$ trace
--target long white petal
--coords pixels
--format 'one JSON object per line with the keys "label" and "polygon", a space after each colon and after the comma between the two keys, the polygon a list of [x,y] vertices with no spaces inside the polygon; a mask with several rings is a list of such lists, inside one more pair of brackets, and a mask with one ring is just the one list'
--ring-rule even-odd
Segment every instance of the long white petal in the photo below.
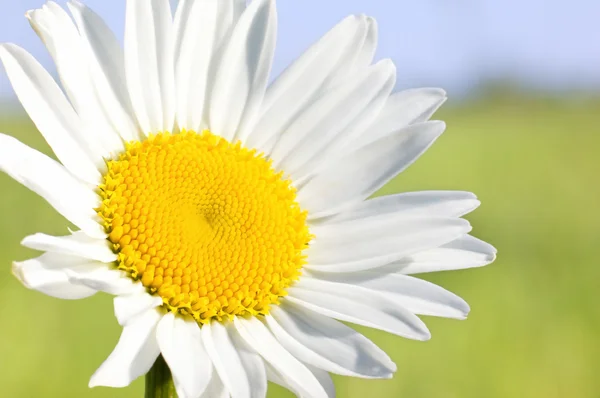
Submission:
{"label": "long white petal", "polygon": [[62,215],[90,236],[104,239],[106,235],[98,221],[98,217],[94,210],[101,203],[98,195],[91,189],[71,175],[63,166],[47,156],[25,145],[16,139],[0,133],[0,170],[4,172],[23,185],[42,197]]}
{"label": "long white petal", "polygon": [[103,158],[107,158],[124,149],[123,143],[118,133],[114,130],[103,109],[101,102],[96,94],[88,56],[82,39],[75,25],[67,13],[54,2],[50,1],[40,9],[28,12],[27,16],[32,26],[46,45],[56,65],[63,86],[74,108],[81,120],[80,140],[90,154],[94,157],[96,166],[100,168],[104,167]]}
{"label": "long white petal", "polygon": [[341,85],[315,101],[312,106],[308,107],[286,131],[275,146],[270,156],[274,161],[273,166],[278,169],[282,169],[296,180],[302,177],[307,171],[300,168],[311,170],[316,167],[315,164],[328,156],[331,149],[343,147],[343,141],[352,139],[353,129],[376,116],[395,84],[395,66],[388,60],[384,60],[352,79],[346,84]]}
{"label": "long white petal", "polygon": [[358,137],[350,144],[348,149],[359,148],[375,141],[411,124],[424,122],[428,120],[446,100],[446,94],[444,90],[433,88],[419,88],[406,90],[395,93],[390,96],[381,112],[373,123],[368,127],[368,132]]}
{"label": "long white petal", "polygon": [[250,396],[250,386],[247,374],[235,347],[230,337],[226,326],[218,322],[214,322],[203,325],[201,330],[204,346],[212,362],[224,385],[230,393],[233,398]]}
{"label": "long white petal", "polygon": [[314,99],[321,93],[322,86],[332,76],[336,75],[340,65],[345,63],[344,54],[349,53],[359,47],[366,28],[365,20],[354,16],[349,16],[338,24],[314,44],[295,61],[269,86],[266,92],[262,107],[262,113],[256,126],[246,140],[247,146],[265,149],[265,144],[286,130],[301,111],[311,104]]}
{"label": "long white petal", "polygon": [[364,219],[386,215],[397,215],[402,214],[408,217],[460,217],[474,210],[480,203],[475,195],[469,192],[457,191],[420,191],[388,195],[370,199],[360,203],[348,210],[340,213],[330,218],[321,220],[324,224]]}
{"label": "long white petal", "polygon": [[92,148],[88,146],[81,133],[82,127],[81,121],[59,87],[46,70],[39,64],[35,58],[23,49],[13,44],[0,44],[0,59],[4,64],[8,76],[21,103],[36,126],[48,143],[58,158],[69,171],[83,180],[91,184],[97,184],[102,176],[96,166],[102,159],[96,158]]}
{"label": "long white petal", "polygon": [[195,321],[177,316],[170,312],[163,317],[158,325],[156,335],[161,352],[173,375],[175,384],[178,388],[178,396],[183,397],[199,397],[205,392],[213,375],[213,365],[203,345],[200,327]]}
{"label": "long white petal", "polygon": [[[24,286],[30,289],[39,291],[50,296],[63,299],[81,299],[91,296],[97,292],[97,291],[88,287],[72,283],[63,268],[64,262],[64,257],[70,257],[53,253],[45,253],[39,257],[21,262],[13,262],[12,269],[13,274],[22,282]],[[66,260],[70,267],[78,268],[83,267],[96,267],[102,264],[89,264],[89,260],[79,258],[74,260],[70,258]]]}
{"label": "long white petal", "polygon": [[336,398],[336,393],[335,386],[332,379],[330,375],[327,371],[321,369],[307,364],[307,367],[319,382],[323,388],[326,392],[328,398]]}
{"label": "long white petal", "polygon": [[406,217],[401,214],[384,215],[358,220],[342,222],[338,224],[324,224],[312,227],[311,231],[317,238],[312,241],[307,251],[308,263],[305,268],[327,272],[353,272],[370,269],[386,265],[417,252],[438,247],[451,241],[469,232],[471,227],[468,221],[459,218],[437,217]]}
{"label": "long white petal", "polygon": [[360,287],[323,281],[308,278],[304,278],[288,289],[289,296],[285,298],[293,303],[301,305],[312,311],[344,321],[378,329],[404,337],[417,340],[426,340],[430,339],[430,333],[424,323],[415,315],[381,294]]}
{"label": "long white petal", "polygon": [[160,353],[156,338],[156,326],[161,316],[159,310],[153,309],[139,316],[135,320],[123,327],[122,333],[118,343],[114,350],[94,374],[89,383],[90,387],[100,386],[117,387],[126,387],[134,380],[148,372]]}
{"label": "long white petal", "polygon": [[70,0],[68,5],[79,30],[80,35],[84,40],[84,44],[97,97],[102,105],[105,114],[110,121],[114,130],[118,132],[123,139],[127,141],[140,139],[139,131],[126,83],[124,57],[123,50],[117,39],[101,17],[78,0]]}
{"label": "long white petal", "polygon": [[170,5],[168,0],[127,0],[125,36],[125,68],[127,80],[127,85],[138,121],[145,134],[171,131],[174,125],[175,115],[175,91],[173,54],[173,28]]}
{"label": "long white petal", "polygon": [[384,274],[377,272],[337,273],[325,273],[311,272],[310,277],[320,280],[357,286],[384,294],[399,305],[416,314],[459,319],[466,318],[470,310],[469,305],[461,298],[437,285],[420,279],[400,274]]}
{"label": "long white petal", "polygon": [[300,188],[298,192],[298,200],[304,209],[308,210],[311,219],[333,215],[367,198],[391,179],[410,165],[441,135],[446,125],[442,122],[427,122],[410,126],[375,142],[345,156],[331,161],[319,174]]}
{"label": "long white petal", "polygon": [[368,339],[349,327],[335,320],[293,304],[288,301],[284,301],[281,306],[273,307],[267,321],[274,334],[286,349],[296,357],[304,362],[331,372],[349,376],[369,378],[390,378],[397,368],[384,351],[380,349]]}
{"label": "long white petal", "polygon": [[81,235],[52,236],[41,233],[37,233],[26,237],[22,240],[21,244],[26,247],[37,250],[69,255],[76,256],[92,260],[96,260],[105,263],[110,263],[116,260],[117,256],[109,247],[108,241],[92,238],[86,238]]}
{"label": "long white petal", "polygon": [[242,139],[246,136],[255,120],[257,112],[264,95],[271,67],[275,44],[277,19],[274,0],[256,0],[251,3],[242,15],[235,28],[222,58],[211,95],[210,116],[210,128],[212,132],[231,140],[235,138]]}
{"label": "long white petal", "polygon": [[218,51],[224,40],[224,36],[228,34],[237,20],[233,18],[234,10],[234,2],[230,1],[195,0],[181,0],[179,4],[175,18],[175,66],[177,105],[177,121],[179,128],[198,131],[206,126],[205,114],[208,107],[207,103],[210,99],[208,90],[212,87],[210,74],[212,69],[218,61]]}
{"label": "long white petal", "polygon": [[463,269],[484,266],[494,261],[496,257],[496,249],[489,244],[483,241],[469,235],[465,235],[457,239],[440,247],[424,251],[418,252],[389,265],[375,270],[377,272],[396,272],[404,274],[413,274],[442,271]]}
{"label": "long white petal", "polygon": [[296,391],[307,397],[327,397],[327,394],[313,374],[300,362],[284,349],[270,332],[265,325],[255,318],[243,319],[245,318],[235,317],[234,322],[236,328],[244,340],[251,346],[268,362],[284,376],[285,376]]}
{"label": "long white petal", "polygon": [[[212,371],[212,377],[205,391],[201,396],[201,398],[232,398],[228,391],[225,387],[221,379],[216,371]],[[189,398],[187,397],[183,396],[185,398]]]}
{"label": "long white petal", "polygon": [[[272,366],[266,363],[266,373],[269,381],[289,390],[294,393],[299,397],[304,398],[309,398],[298,390],[293,382],[289,378],[282,374]],[[327,372],[307,364],[303,364],[317,380],[327,395],[328,398],[335,398],[335,386],[334,386],[331,378]]]}
{"label": "long white petal", "polygon": [[115,316],[120,325],[124,326],[125,325],[139,315],[151,309],[162,305],[163,301],[159,296],[149,294],[147,291],[144,290],[136,294],[117,296],[113,299],[114,311]]}
{"label": "long white petal", "polygon": [[265,362],[257,352],[248,345],[235,329],[234,331],[230,331],[230,335],[235,345],[247,375],[250,384],[251,398],[264,398],[267,394],[267,378],[265,366]]}
{"label": "long white petal", "polygon": [[66,269],[65,271],[72,283],[78,284],[113,295],[125,295],[140,294],[145,291],[142,284],[133,280],[123,271],[113,268],[109,268],[108,264],[105,268],[100,268],[87,272],[77,272],[76,270]]}

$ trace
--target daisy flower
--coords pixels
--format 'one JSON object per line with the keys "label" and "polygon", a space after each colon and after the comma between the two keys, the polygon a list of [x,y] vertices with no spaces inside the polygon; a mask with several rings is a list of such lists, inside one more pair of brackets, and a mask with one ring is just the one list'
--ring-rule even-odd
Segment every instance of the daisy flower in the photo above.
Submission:
{"label": "daisy flower", "polygon": [[127,0],[124,48],[99,16],[79,1],[71,0],[66,11],[53,2],[26,13],[31,25],[48,49],[56,65],[62,89],[31,55],[15,44],[2,44],[0,57],[19,100],[56,155],[58,162],[6,135],[0,135],[0,169],[42,197],[77,228],[64,236],[34,235],[24,238],[22,245],[43,252],[40,257],[13,264],[13,274],[27,287],[62,299],[81,299],[102,291],[114,295],[114,313],[123,330],[115,349],[90,379],[90,386],[125,387],[164,357],[179,397],[265,397],[269,379],[304,397],[334,396],[330,373],[365,378],[390,378],[397,367],[381,349],[341,321],[380,329],[409,339],[426,340],[431,336],[418,315],[465,319],[470,307],[459,297],[411,274],[482,266],[494,260],[495,248],[469,235],[470,223],[461,217],[480,204],[469,192],[434,191],[397,194],[369,199],[378,189],[417,159],[444,132],[444,122],[427,120],[447,98],[441,89],[422,89],[394,92],[396,72],[391,60],[372,62],[377,40],[376,21],[363,15],[343,19],[269,84],[277,27],[275,0],[181,0],[173,16],[167,0]]}

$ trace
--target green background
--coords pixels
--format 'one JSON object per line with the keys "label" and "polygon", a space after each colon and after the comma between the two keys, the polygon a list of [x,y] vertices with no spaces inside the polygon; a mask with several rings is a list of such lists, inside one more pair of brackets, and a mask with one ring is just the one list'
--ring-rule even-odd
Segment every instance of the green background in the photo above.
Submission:
{"label": "green background", "polygon": [[[488,267],[422,276],[460,294],[473,308],[467,321],[425,318],[433,336],[429,342],[416,342],[364,328],[359,329],[387,351],[399,367],[393,380],[376,381],[336,377],[339,397],[583,397],[600,398],[600,312],[599,308],[600,264],[598,253],[600,246],[600,128],[600,102],[582,99],[539,99],[506,95],[490,97],[455,107],[447,106],[435,116],[447,121],[448,130],[418,162],[383,189],[384,193],[432,189],[458,189],[476,192],[483,205],[469,217],[474,227],[474,235],[495,245],[500,253],[496,262]],[[18,244],[24,236],[37,232],[64,234],[68,225],[48,204],[6,176],[0,173],[0,373],[0,397],[142,397],[143,379],[139,379],[126,389],[86,388],[90,376],[112,350],[121,331],[112,313],[111,297],[101,294],[82,301],[61,301],[24,288],[10,273],[11,262],[36,255]],[[0,130],[48,153],[47,146],[26,117],[0,116]],[[271,387],[270,397],[292,396],[277,387]]]}

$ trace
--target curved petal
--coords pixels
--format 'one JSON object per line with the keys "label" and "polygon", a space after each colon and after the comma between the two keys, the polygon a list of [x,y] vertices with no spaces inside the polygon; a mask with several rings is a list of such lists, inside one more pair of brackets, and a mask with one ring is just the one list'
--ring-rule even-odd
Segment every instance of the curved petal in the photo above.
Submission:
{"label": "curved petal", "polygon": [[302,311],[300,307],[296,307],[289,303],[284,307],[273,307],[270,315],[266,316],[267,324],[282,345],[295,357],[306,363],[333,373],[349,376],[371,378],[390,378],[396,367],[386,354],[367,339],[351,329],[332,319],[307,311]]}
{"label": "curved petal", "polygon": [[447,243],[469,232],[471,227],[468,221],[459,218],[437,217],[406,217],[401,214],[384,215],[334,224],[324,224],[312,227],[311,231],[317,238],[312,241],[307,251],[308,259],[307,269],[329,272],[353,272],[375,268],[391,263],[416,252],[434,248]]}
{"label": "curved petal", "polygon": [[114,34],[105,23],[101,17],[78,0],[69,0],[68,6],[77,25],[80,34],[83,39],[89,65],[91,70],[92,82],[99,100],[106,116],[110,121],[113,128],[126,141],[136,140],[140,138],[138,126],[136,122],[126,83],[124,57],[123,50]]}
{"label": "curved petal", "polygon": [[208,105],[209,95],[208,91],[211,86],[211,71],[218,62],[217,50],[223,45],[224,36],[229,34],[237,20],[233,18],[235,2],[231,1],[191,0],[181,0],[179,4],[175,18],[176,41],[175,46],[175,70],[177,105],[177,122],[180,129],[199,131],[206,126],[205,116]]}
{"label": "curved petal", "polygon": [[442,271],[463,269],[484,266],[494,261],[496,257],[496,249],[489,244],[483,241],[469,235],[464,235],[457,239],[440,247],[415,253],[409,256],[387,266],[374,270],[377,272],[396,272],[404,274],[413,274]]}
{"label": "curved petal", "polygon": [[368,128],[369,134],[364,134],[356,138],[350,145],[348,149],[360,148],[412,124],[425,122],[436,112],[447,99],[445,90],[434,88],[419,88],[401,91],[393,94],[389,97],[384,107],[378,117]]}
{"label": "curved petal", "polygon": [[[266,373],[269,381],[289,390],[296,394],[298,397],[305,398],[309,397],[304,395],[297,389],[292,381],[287,377],[278,372],[278,370],[266,363]],[[304,364],[307,368],[317,380],[329,398],[335,397],[335,386],[334,386],[331,378],[327,372],[306,364]]]}
{"label": "curved petal", "polygon": [[331,377],[328,372],[310,365],[306,365],[307,367],[319,382],[325,391],[328,398],[336,398],[336,393],[335,386]]}
{"label": "curved petal", "polygon": [[213,365],[203,345],[200,327],[195,321],[176,316],[170,311],[163,318],[158,325],[156,335],[161,352],[173,375],[179,397],[200,397],[208,387],[213,375]]}
{"label": "curved petal", "polygon": [[327,397],[327,394],[314,375],[300,362],[281,346],[265,325],[255,318],[244,319],[239,317],[234,317],[234,324],[237,330],[245,341],[252,347],[283,376],[286,378],[293,387],[294,391],[298,391],[304,396],[317,398],[320,397]]}
{"label": "curved petal", "polygon": [[[23,283],[24,286],[30,289],[39,291],[50,296],[63,299],[81,299],[94,295],[97,291],[88,287],[72,283],[63,268],[65,260],[63,255],[52,253],[46,253],[38,257],[21,262],[13,262],[12,271],[16,278]],[[70,259],[66,260],[69,264],[69,267],[78,268],[84,267],[86,268],[99,266],[103,264],[89,264],[89,260],[78,258]]]}
{"label": "curved petal", "polygon": [[384,274],[377,272],[338,273],[325,273],[311,272],[310,277],[324,281],[357,286],[384,294],[391,300],[415,314],[460,319],[465,319],[470,311],[469,305],[461,298],[437,285],[420,279],[400,274]]}
{"label": "curved petal", "polygon": [[117,256],[109,247],[108,241],[86,237],[82,234],[62,236],[53,236],[40,233],[25,237],[21,243],[24,246],[36,250],[44,251],[81,257],[81,258],[99,261],[105,263],[110,263],[116,260]]}
{"label": "curved petal", "polygon": [[393,135],[381,139],[343,157],[333,160],[321,169],[323,170],[298,190],[298,201],[309,213],[309,217],[313,219],[333,215],[367,198],[391,179],[410,165],[441,135],[446,125],[442,122],[428,122],[412,125],[399,131]]}
{"label": "curved petal", "polygon": [[126,387],[134,380],[148,372],[160,353],[156,338],[156,326],[160,319],[161,315],[158,310],[152,309],[141,315],[124,327],[118,343],[114,350],[106,360],[93,375],[89,383],[89,387],[101,386],[116,387]]}
{"label": "curved petal", "polygon": [[231,141],[235,139],[244,139],[255,120],[256,114],[264,95],[271,67],[275,44],[277,19],[274,0],[254,0],[248,7],[242,15],[232,33],[231,38],[223,55],[211,95],[210,114],[210,130],[214,133],[224,137]]}
{"label": "curved petal", "polygon": [[250,384],[251,398],[264,398],[267,394],[267,378],[264,361],[258,353],[247,344],[237,331],[230,331],[230,335],[235,345],[247,375]]}
{"label": "curved petal", "polygon": [[42,197],[62,215],[91,237],[105,238],[106,234],[97,220],[98,216],[93,209],[99,206],[100,200],[97,194],[74,177],[60,164],[43,154],[29,147],[12,137],[0,133],[0,170],[5,172],[15,180]]}
{"label": "curved petal", "polygon": [[246,142],[247,146],[255,148],[266,149],[265,145],[273,138],[278,136],[288,128],[302,110],[309,106],[316,97],[320,95],[323,85],[333,76],[337,75],[341,65],[345,64],[347,54],[359,47],[366,28],[365,20],[355,16],[349,16],[342,21],[315,43],[285,70],[268,88],[265,94],[261,114],[256,126],[248,136]]}
{"label": "curved petal", "polygon": [[0,59],[4,64],[8,77],[12,84],[17,96],[33,122],[44,137],[58,158],[70,172],[87,182],[91,184],[96,184],[100,181],[101,175],[96,165],[103,161],[88,144],[81,133],[82,129],[81,121],[59,87],[46,70],[25,50],[13,44],[0,44]]}
{"label": "curved petal", "polygon": [[107,267],[103,268],[99,268],[86,272],[78,272],[72,269],[66,269],[65,271],[72,283],[78,284],[113,295],[125,295],[138,294],[142,293],[145,289],[141,283],[134,280],[127,276],[125,272],[114,268]]}
{"label": "curved petal", "polygon": [[75,25],[67,13],[54,2],[50,1],[40,9],[29,11],[27,16],[32,26],[38,35],[46,45],[56,65],[60,79],[68,97],[81,120],[82,129],[78,133],[87,151],[94,157],[96,166],[102,169],[104,165],[103,158],[107,158],[124,149],[123,143],[119,135],[113,128],[103,110],[103,106],[96,95],[94,86],[92,81],[91,70],[83,42]]}
{"label": "curved petal", "polygon": [[342,147],[344,140],[351,140],[350,135],[366,121],[372,120],[376,116],[395,84],[395,66],[388,60],[384,60],[319,98],[299,116],[281,137],[273,149],[270,156],[274,160],[273,167],[284,170],[296,180],[305,175],[308,170],[314,169],[321,159],[326,159],[332,147]]}
{"label": "curved petal", "polygon": [[384,295],[361,287],[322,281],[309,278],[303,278],[292,287],[288,288],[289,295],[285,298],[293,303],[301,305],[312,311],[344,321],[378,329],[404,337],[417,340],[426,340],[430,339],[430,333],[424,323],[414,314],[398,305]]}
{"label": "curved petal", "polygon": [[118,296],[113,299],[114,311],[115,316],[120,325],[124,326],[141,314],[153,308],[160,306],[163,302],[161,297],[149,294],[146,290],[130,295]]}
{"label": "curved petal", "polygon": [[201,331],[203,341],[207,352],[211,360],[225,387],[234,398],[250,396],[250,384],[246,372],[235,347],[230,337],[226,326],[218,322],[203,324]]}
{"label": "curved petal", "polygon": [[460,217],[476,209],[481,204],[473,193],[461,191],[419,191],[388,195],[366,200],[349,209],[330,218],[316,220],[326,224],[357,220],[363,220],[372,217],[377,217],[385,215],[397,215],[401,214],[407,217]]}
{"label": "curved petal", "polygon": [[[221,379],[215,370],[212,373],[212,377],[205,391],[201,396],[201,398],[229,398],[231,397],[228,391],[225,387]],[[188,398],[187,396],[183,398]]]}
{"label": "curved petal", "polygon": [[172,131],[175,119],[175,101],[173,28],[170,4],[168,0],[127,0],[125,35],[125,68],[127,85],[138,121],[145,134]]}

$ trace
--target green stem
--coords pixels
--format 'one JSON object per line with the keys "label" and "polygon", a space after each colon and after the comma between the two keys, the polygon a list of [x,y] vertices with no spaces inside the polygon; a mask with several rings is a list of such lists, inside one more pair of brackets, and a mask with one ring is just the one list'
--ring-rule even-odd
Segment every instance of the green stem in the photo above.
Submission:
{"label": "green stem", "polygon": [[145,377],[145,398],[177,398],[177,396],[170,371],[168,367],[161,354]]}

